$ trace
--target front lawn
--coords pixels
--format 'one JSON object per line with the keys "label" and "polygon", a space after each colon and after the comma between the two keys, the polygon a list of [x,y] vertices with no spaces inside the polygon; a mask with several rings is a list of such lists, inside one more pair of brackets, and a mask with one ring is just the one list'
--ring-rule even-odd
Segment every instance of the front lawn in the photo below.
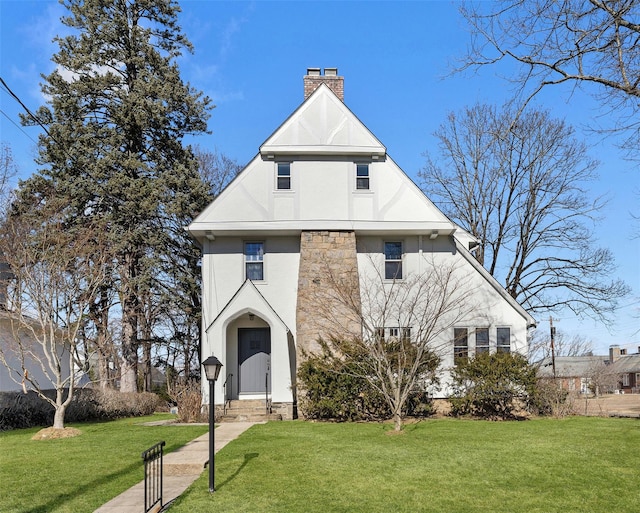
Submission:
{"label": "front lawn", "polygon": [[640,420],[574,417],[562,420],[544,419],[521,422],[490,422],[446,419],[426,421],[407,426],[402,435],[389,434],[390,425],[285,422],[254,426],[216,456],[216,493],[209,495],[207,471],[170,508],[168,513],[231,512],[307,512],[431,512],[454,513],[493,512],[585,513],[638,512],[640,505],[639,467],[640,455]]}
{"label": "front lawn", "polygon": [[208,431],[208,426],[143,426],[144,422],[173,418],[169,414],[96,423],[72,423],[68,425],[82,430],[81,436],[66,439],[34,441],[30,439],[40,428],[0,432],[0,510],[4,513],[76,513],[91,512],[144,478],[144,468],[140,453],[161,440],[166,440],[165,452],[170,452]]}

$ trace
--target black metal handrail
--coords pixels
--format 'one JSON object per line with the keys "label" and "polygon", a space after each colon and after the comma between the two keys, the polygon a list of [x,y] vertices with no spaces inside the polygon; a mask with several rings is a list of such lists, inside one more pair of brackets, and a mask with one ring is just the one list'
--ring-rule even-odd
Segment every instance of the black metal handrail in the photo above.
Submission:
{"label": "black metal handrail", "polygon": [[144,495],[145,513],[147,513],[153,509],[156,504],[160,503],[160,510],[163,506],[163,448],[165,445],[165,441],[161,441],[143,452],[142,457],[145,467],[144,478]]}
{"label": "black metal handrail", "polygon": [[[232,388],[233,384],[233,374],[229,373],[227,376],[223,385],[223,398],[224,396],[223,411],[224,415],[226,415],[227,408],[230,403],[233,392]],[[227,382],[230,382],[230,391],[228,394],[226,389],[227,385]]]}

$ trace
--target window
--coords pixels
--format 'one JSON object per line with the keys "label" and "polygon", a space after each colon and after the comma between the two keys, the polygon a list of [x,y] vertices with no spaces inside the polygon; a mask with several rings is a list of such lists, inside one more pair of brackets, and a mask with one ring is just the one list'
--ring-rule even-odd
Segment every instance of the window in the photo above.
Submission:
{"label": "window", "polygon": [[475,331],[476,355],[483,353],[489,353],[489,328],[477,328]]}
{"label": "window", "polygon": [[459,360],[468,358],[468,332],[467,328],[454,328],[454,365]]}
{"label": "window", "polygon": [[356,164],[356,189],[361,190],[369,190],[369,164]]}
{"label": "window", "polygon": [[628,387],[630,383],[630,376],[628,373],[624,373],[622,376],[622,383],[624,387]]}
{"label": "window", "polygon": [[290,163],[279,162],[277,165],[277,190],[291,190],[291,182]]}
{"label": "window", "polygon": [[375,330],[376,337],[380,340],[393,339],[411,340],[411,327],[377,327]]}
{"label": "window", "polygon": [[402,279],[402,242],[385,242],[385,279],[390,280]]}
{"label": "window", "polygon": [[497,328],[497,352],[502,352],[509,353],[511,348],[510,328],[506,327]]}
{"label": "window", "polygon": [[254,281],[262,281],[264,278],[264,242],[246,242],[244,254],[245,260],[245,278]]}
{"label": "window", "polygon": [[640,387],[640,373],[636,373],[635,376],[635,385],[636,387]]}

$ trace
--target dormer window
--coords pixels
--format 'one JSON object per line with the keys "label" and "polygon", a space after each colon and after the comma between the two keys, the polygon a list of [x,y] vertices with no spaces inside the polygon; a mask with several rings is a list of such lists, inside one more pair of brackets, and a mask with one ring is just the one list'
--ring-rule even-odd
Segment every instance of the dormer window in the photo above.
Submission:
{"label": "dormer window", "polygon": [[276,185],[278,190],[291,190],[291,180],[290,163],[286,162],[277,162],[277,170]]}
{"label": "dormer window", "polygon": [[356,190],[369,190],[370,186],[369,165],[367,164],[362,164],[358,163],[360,164],[356,164]]}

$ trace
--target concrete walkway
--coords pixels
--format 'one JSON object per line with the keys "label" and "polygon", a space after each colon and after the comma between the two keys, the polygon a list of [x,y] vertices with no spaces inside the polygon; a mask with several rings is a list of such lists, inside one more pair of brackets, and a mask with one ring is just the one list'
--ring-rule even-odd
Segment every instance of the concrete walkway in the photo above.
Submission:
{"label": "concrete walkway", "polygon": [[[185,491],[202,473],[209,458],[209,434],[205,433],[174,452],[163,455],[163,504],[167,504],[175,499]],[[144,513],[144,480],[113,499],[96,510],[95,513]],[[216,453],[223,447],[255,423],[251,422],[233,422],[220,424],[215,430],[214,448]]]}

